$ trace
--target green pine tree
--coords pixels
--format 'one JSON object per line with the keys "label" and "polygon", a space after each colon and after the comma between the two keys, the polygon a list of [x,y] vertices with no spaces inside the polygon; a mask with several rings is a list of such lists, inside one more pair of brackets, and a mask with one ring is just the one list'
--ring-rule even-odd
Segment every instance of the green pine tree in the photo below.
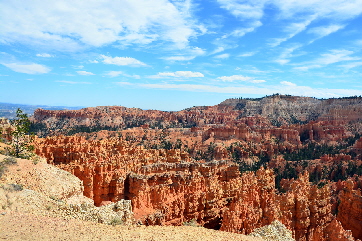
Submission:
{"label": "green pine tree", "polygon": [[34,146],[30,144],[32,143],[34,139],[34,135],[30,134],[30,125],[31,123],[26,113],[22,113],[24,112],[19,108],[18,108],[16,113],[16,117],[15,119],[11,121],[11,124],[13,129],[11,132],[11,148],[8,149],[10,155],[17,157],[26,158],[28,158],[32,156],[32,151],[34,150]]}

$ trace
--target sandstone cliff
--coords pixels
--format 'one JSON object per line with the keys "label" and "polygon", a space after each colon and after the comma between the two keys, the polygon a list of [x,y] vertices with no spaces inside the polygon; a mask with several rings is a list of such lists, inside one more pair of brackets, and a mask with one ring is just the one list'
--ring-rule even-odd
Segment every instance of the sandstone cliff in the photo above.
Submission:
{"label": "sandstone cliff", "polygon": [[295,124],[305,124],[311,121],[328,121],[337,124],[349,124],[361,120],[360,114],[362,110],[362,98],[358,97],[352,98],[319,100],[314,98],[277,95],[256,99],[229,99],[215,106],[195,107],[175,112],[171,112],[152,110],[143,110],[135,108],[129,108],[118,106],[106,107],[108,106],[87,108],[79,110],[59,110],[55,111],[49,110],[37,109],[32,118],[34,131],[38,131],[43,134],[57,134],[61,133],[65,134],[81,132],[89,132],[101,130],[119,130],[127,128],[145,126],[152,128],[187,128],[195,126],[215,125],[228,125],[231,123],[240,123],[244,122],[243,117],[251,117],[260,116],[267,119],[273,126],[277,126]]}

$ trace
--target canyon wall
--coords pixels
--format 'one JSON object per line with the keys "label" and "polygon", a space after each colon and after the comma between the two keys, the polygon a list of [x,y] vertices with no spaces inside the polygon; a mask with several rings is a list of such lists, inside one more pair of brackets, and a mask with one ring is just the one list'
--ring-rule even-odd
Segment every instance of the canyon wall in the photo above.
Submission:
{"label": "canyon wall", "polygon": [[[261,117],[266,119],[270,123],[263,123],[269,126],[275,126],[299,124],[305,124],[311,121],[325,121],[333,123],[333,125],[345,125],[362,120],[360,114],[362,111],[362,98],[358,97],[346,99],[335,99],[319,100],[314,98],[277,95],[256,99],[230,99],[214,106],[193,107],[180,111],[171,112],[154,110],[143,110],[136,108],[128,108],[120,106],[103,106],[86,108],[79,110],[49,110],[37,109],[32,118],[33,126],[35,131],[43,131],[42,135],[57,134],[61,133],[64,134],[105,130],[119,130],[127,128],[145,126],[152,128],[181,128],[200,127],[210,125],[224,125],[229,126],[237,123],[242,124],[249,119],[245,117]],[[251,126],[250,122],[246,125]]]}
{"label": "canyon wall", "polygon": [[[275,187],[275,177],[272,170],[262,168],[256,172],[248,172],[240,174],[238,165],[229,161],[198,162],[189,157],[188,153],[178,150],[146,149],[119,138],[113,138],[102,140],[87,140],[83,137],[75,136],[60,136],[36,139],[36,149],[38,155],[46,157],[48,162],[72,173],[83,181],[84,189],[84,195],[93,199],[97,206],[124,199],[131,200],[135,217],[142,222],[149,225],[180,225],[193,219],[205,227],[246,234],[275,220],[280,220],[288,229],[292,230],[294,237],[298,240],[329,240],[331,233],[336,231],[330,226],[340,224],[332,221],[337,218],[332,214],[332,206],[331,201],[332,193],[330,185],[319,187],[310,183],[308,172],[301,174],[298,179],[284,180],[281,184],[286,193],[280,193]],[[360,180],[351,190],[341,187],[339,193],[341,201],[337,209],[342,211],[336,216],[341,225],[339,229],[342,234],[349,234],[345,229],[352,229],[353,236],[360,238],[360,231],[358,227],[361,215],[358,202],[362,197],[360,191]],[[357,206],[351,205],[349,200],[353,197]],[[353,221],[348,221],[350,216],[354,217]]]}
{"label": "canyon wall", "polygon": [[96,205],[100,206],[123,199],[131,200],[135,217],[141,222],[148,225],[179,225],[194,220],[204,227],[245,234],[278,220],[286,226],[297,240],[310,240],[317,241],[362,239],[362,214],[361,175],[352,174],[362,172],[362,139],[360,135],[362,131],[362,98],[358,97],[339,99],[320,100],[315,98],[275,95],[258,99],[230,99],[214,106],[193,107],[177,112],[170,112],[113,106],[96,107],[73,111],[54,111],[38,109],[32,118],[33,128],[47,138],[37,138],[34,143],[37,154],[46,158],[48,162],[72,173],[83,181],[85,195],[93,199]]}

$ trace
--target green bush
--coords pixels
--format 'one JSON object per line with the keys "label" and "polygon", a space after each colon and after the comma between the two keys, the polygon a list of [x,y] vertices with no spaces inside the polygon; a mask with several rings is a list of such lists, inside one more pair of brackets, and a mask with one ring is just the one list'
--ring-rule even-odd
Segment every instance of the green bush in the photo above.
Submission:
{"label": "green bush", "polygon": [[113,226],[119,225],[123,225],[124,223],[124,222],[121,218],[117,217],[114,217],[110,222],[109,224]]}

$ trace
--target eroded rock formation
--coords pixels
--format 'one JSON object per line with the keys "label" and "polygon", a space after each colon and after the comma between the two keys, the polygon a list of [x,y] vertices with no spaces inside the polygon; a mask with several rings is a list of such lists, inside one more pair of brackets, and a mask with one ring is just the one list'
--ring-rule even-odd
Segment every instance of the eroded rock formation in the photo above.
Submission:
{"label": "eroded rock formation", "polygon": [[362,98],[320,100],[312,98],[275,95],[260,99],[231,99],[211,107],[195,107],[176,112],[168,112],[120,107],[103,107],[87,108],[76,111],[60,111],[36,110],[32,123],[40,129],[45,128],[45,134],[76,134],[72,136],[50,136],[35,140],[36,153],[47,158],[48,162],[72,173],[83,181],[85,195],[93,199],[95,204],[100,206],[124,199],[131,201],[135,217],[147,225],[180,225],[193,219],[205,227],[246,234],[278,220],[289,229],[297,240],[325,241],[330,240],[353,240],[361,237],[361,196],[362,180],[358,175],[343,181],[361,169],[362,140],[359,136],[362,129],[360,114],[362,110]]}
{"label": "eroded rock formation", "polygon": [[[175,150],[148,150],[138,146],[134,146],[125,140],[113,138],[99,141],[89,141],[82,137],[67,137],[51,137],[37,140],[37,150],[38,154],[46,157],[49,162],[65,170],[69,171],[81,179],[84,185],[84,194],[94,200],[95,204],[100,205],[106,204],[110,201],[115,202],[122,199],[131,200],[135,217],[146,224],[180,225],[184,222],[194,219],[200,224],[206,227],[216,229],[247,234],[258,228],[269,224],[275,220],[280,220],[288,229],[292,230],[294,237],[298,240],[326,240],[332,229],[327,229],[333,220],[331,198],[331,191],[329,185],[319,188],[309,182],[309,175],[307,171],[296,180],[284,180],[281,184],[286,193],[279,193],[275,188],[275,179],[273,171],[261,169],[256,172],[248,172],[241,175],[236,164],[228,161],[196,162],[189,158],[188,154]],[[353,224],[358,223],[360,214],[348,201],[353,193],[341,188],[341,207],[343,211],[338,215],[338,219],[346,228],[359,235],[351,223],[344,220],[343,213],[354,213],[355,220]],[[353,196],[358,201],[361,195],[356,185]]]}

